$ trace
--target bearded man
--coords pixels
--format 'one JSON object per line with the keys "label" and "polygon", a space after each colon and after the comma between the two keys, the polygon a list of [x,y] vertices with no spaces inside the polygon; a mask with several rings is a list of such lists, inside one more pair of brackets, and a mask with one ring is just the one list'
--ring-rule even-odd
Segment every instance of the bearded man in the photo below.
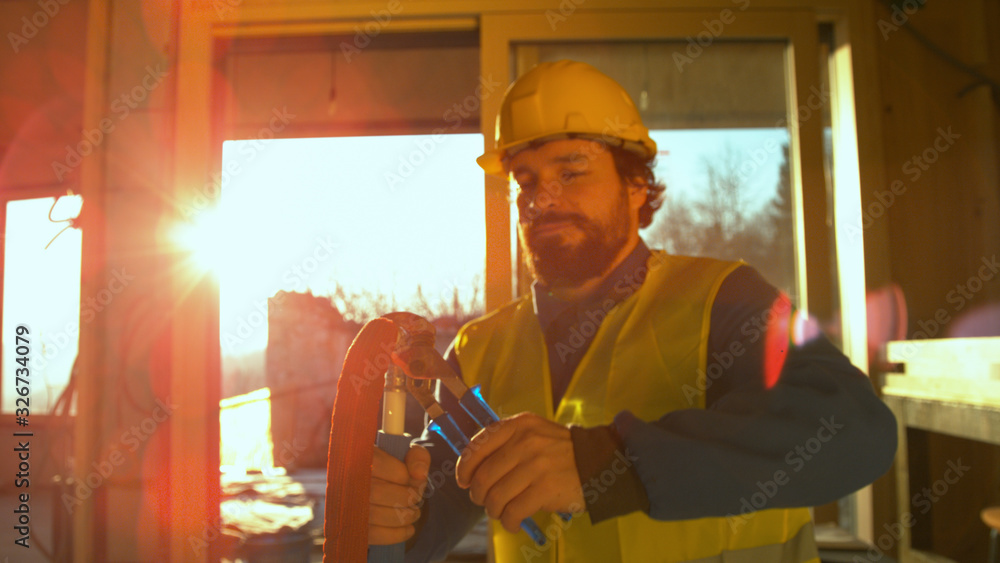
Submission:
{"label": "bearded man", "polygon": [[[369,535],[371,545],[407,541],[407,562],[440,560],[485,512],[491,520],[491,548],[496,561],[667,562],[819,562],[808,507],[832,502],[872,482],[890,468],[896,447],[896,422],[863,374],[822,335],[801,341],[790,337],[802,321],[787,298],[745,263],[669,255],[647,247],[638,234],[659,207],[664,189],[651,172],[656,148],[634,105],[620,85],[587,64],[563,61],[539,64],[511,85],[502,101],[494,147],[477,160],[486,172],[516,180],[520,241],[534,280],[530,293],[462,327],[446,357],[468,385],[481,384],[485,399],[506,417],[477,434],[458,460],[431,435],[411,448],[403,463],[377,450],[374,460]],[[519,530],[523,519],[532,517],[548,538],[542,546]]]}

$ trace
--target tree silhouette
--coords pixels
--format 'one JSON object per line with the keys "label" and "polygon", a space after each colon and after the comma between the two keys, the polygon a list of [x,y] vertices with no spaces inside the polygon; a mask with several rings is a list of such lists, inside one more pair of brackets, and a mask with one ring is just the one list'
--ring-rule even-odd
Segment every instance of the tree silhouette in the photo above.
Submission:
{"label": "tree silhouette", "polygon": [[684,198],[672,196],[669,191],[661,213],[665,216],[645,236],[648,242],[673,254],[709,256],[723,259],[744,260],[757,269],[773,284],[787,292],[791,289],[794,279],[794,245],[788,173],[788,148],[785,144],[782,148],[783,160],[779,167],[779,182],[764,205],[759,205],[763,195],[752,193],[743,172],[749,161],[727,145],[717,155],[703,159],[704,171],[701,191],[698,197]]}
{"label": "tree silhouette", "polygon": [[421,285],[418,284],[413,304],[413,312],[420,314],[429,319],[451,318],[460,326],[482,315],[485,311],[482,299],[481,275],[475,275],[472,280],[472,293],[467,299],[463,299],[457,286],[451,286],[450,291],[446,289],[435,302],[426,296]]}
{"label": "tree silhouette", "polygon": [[781,146],[782,159],[779,169],[779,176],[775,195],[772,199],[767,211],[770,216],[773,241],[772,247],[773,255],[778,259],[769,267],[770,281],[790,295],[795,295],[794,281],[795,277],[795,265],[794,261],[795,251],[794,228],[791,198],[791,190],[789,166],[789,147],[786,143]]}

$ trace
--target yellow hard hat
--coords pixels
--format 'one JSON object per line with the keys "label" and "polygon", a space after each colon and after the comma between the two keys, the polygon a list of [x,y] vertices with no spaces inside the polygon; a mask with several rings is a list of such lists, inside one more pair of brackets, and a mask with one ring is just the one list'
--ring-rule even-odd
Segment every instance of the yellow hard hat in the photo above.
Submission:
{"label": "yellow hard hat", "polygon": [[507,162],[508,158],[534,141],[574,137],[595,138],[616,146],[621,146],[647,157],[656,155],[656,143],[651,139],[634,103],[622,86],[589,64],[566,60],[537,64],[515,81],[505,92],[495,126],[494,148],[486,152],[476,160],[486,173],[506,177],[509,173]]}

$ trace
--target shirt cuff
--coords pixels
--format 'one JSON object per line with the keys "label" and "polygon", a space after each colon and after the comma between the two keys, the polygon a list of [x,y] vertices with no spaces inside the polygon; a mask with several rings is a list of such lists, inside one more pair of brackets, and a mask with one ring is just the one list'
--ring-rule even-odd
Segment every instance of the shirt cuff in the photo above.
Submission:
{"label": "shirt cuff", "polygon": [[593,524],[640,510],[648,514],[650,505],[647,493],[636,470],[634,453],[627,450],[616,431],[610,425],[589,428],[570,426],[576,464],[583,491],[584,500]]}

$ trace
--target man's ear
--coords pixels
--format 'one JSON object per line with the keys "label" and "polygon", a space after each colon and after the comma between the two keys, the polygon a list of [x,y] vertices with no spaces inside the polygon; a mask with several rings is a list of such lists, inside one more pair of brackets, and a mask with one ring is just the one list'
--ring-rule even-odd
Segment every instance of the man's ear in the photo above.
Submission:
{"label": "man's ear", "polygon": [[648,185],[642,176],[633,176],[626,179],[626,187],[628,192],[631,205],[634,209],[638,209],[644,205],[648,197]]}

